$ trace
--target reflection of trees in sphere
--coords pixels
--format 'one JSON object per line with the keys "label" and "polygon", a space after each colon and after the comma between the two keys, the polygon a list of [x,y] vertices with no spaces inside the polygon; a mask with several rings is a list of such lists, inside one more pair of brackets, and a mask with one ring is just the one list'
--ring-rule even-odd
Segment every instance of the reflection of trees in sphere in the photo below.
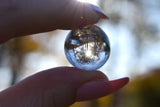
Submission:
{"label": "reflection of trees in sphere", "polygon": [[71,64],[78,68],[86,70],[94,70],[99,68],[104,65],[104,64],[107,60],[109,58],[110,52],[110,45],[109,40],[107,36],[98,26],[94,25],[90,26],[88,26],[81,29],[77,29],[70,32],[67,37],[65,43],[65,53],[68,60]]}

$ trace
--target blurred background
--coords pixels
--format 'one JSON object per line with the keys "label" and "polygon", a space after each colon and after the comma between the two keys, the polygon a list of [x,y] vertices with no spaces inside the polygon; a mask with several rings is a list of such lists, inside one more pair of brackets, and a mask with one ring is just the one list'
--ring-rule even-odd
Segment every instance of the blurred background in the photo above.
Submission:
{"label": "blurred background", "polygon": [[[101,20],[96,24],[103,29],[109,37],[111,45],[111,55],[108,61],[100,70],[104,72],[109,78],[111,80],[127,76],[130,78],[130,83],[126,86],[117,92],[106,97],[91,101],[74,103],[71,107],[160,107],[160,1],[158,0],[83,0],[81,1],[89,2],[99,7],[109,16],[110,20]],[[37,34],[11,40],[1,45],[0,46],[0,91],[12,85],[28,76],[45,69],[62,66],[71,66],[68,62],[64,54],[64,44],[65,38],[69,31],[59,30],[51,32]]]}

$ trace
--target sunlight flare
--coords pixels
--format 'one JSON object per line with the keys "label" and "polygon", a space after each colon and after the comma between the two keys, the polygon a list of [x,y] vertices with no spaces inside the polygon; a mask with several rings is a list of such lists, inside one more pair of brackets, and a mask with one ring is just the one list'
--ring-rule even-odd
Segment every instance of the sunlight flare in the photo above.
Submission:
{"label": "sunlight flare", "polygon": [[98,5],[98,0],[77,0],[77,1],[89,3],[94,5]]}

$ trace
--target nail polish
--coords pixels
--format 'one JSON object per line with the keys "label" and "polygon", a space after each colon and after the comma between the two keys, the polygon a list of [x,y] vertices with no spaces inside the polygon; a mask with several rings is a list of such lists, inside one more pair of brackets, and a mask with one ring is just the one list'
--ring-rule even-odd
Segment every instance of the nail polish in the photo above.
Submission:
{"label": "nail polish", "polygon": [[108,19],[110,18],[106,15],[105,14],[102,10],[95,6],[91,4],[88,4],[89,8],[93,9],[93,10],[99,14],[100,14],[100,18],[104,19]]}

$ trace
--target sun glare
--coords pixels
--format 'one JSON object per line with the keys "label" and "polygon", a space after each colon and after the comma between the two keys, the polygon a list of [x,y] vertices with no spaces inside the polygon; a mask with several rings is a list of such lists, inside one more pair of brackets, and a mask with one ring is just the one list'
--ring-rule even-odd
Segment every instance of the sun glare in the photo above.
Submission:
{"label": "sun glare", "polygon": [[87,50],[86,52],[86,56],[90,58],[92,55],[92,51],[91,50]]}
{"label": "sun glare", "polygon": [[98,0],[78,0],[76,1],[84,2],[96,5],[98,4]]}

